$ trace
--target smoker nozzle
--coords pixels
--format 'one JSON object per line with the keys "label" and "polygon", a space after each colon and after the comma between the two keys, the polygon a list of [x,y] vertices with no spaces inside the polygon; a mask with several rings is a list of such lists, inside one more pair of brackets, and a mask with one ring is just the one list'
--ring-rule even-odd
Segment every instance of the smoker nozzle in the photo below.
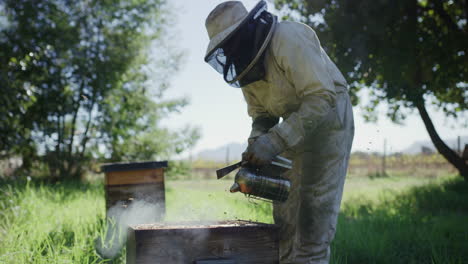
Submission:
{"label": "smoker nozzle", "polygon": [[240,191],[240,185],[237,183],[235,183],[231,186],[230,191],[232,193],[234,193]]}

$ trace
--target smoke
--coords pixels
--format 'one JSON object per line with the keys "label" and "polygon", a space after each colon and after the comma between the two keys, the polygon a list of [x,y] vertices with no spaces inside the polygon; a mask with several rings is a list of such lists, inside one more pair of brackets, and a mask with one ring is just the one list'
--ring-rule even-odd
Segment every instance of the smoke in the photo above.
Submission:
{"label": "smoke", "polygon": [[[155,203],[154,199],[150,202],[146,201],[145,197],[141,197],[141,200],[134,200],[126,207],[124,203],[119,203],[109,209],[107,213],[108,218],[106,227],[104,231],[96,241],[96,251],[102,258],[111,259],[118,257],[126,243],[128,226],[140,225],[147,224],[157,226],[161,226],[170,225],[174,227],[181,226],[207,226],[219,224],[219,220],[237,219],[237,215],[236,208],[226,208],[225,204],[217,202],[224,197],[218,197],[216,193],[207,192],[201,196],[193,197],[191,193],[182,191],[177,193],[178,201],[169,201],[170,209],[165,215],[164,208],[164,203]],[[207,239],[210,233],[209,229],[188,229],[187,232],[193,232],[192,237],[183,243],[201,244]],[[173,249],[179,249],[184,247],[181,244],[174,242]]]}
{"label": "smoke", "polygon": [[164,212],[164,205],[152,203],[149,203],[143,200],[133,200],[128,207],[123,204],[125,203],[118,203],[107,211],[107,224],[105,232],[97,239],[96,248],[97,251],[100,256],[107,259],[114,259],[121,251],[126,242],[128,226],[133,225],[158,222],[163,218]]}
{"label": "smoke", "polygon": [[216,224],[218,221],[212,219],[217,218],[216,214],[226,209],[220,205],[211,203],[208,201],[198,200],[196,204],[190,203],[190,196],[185,199],[181,199],[187,201],[186,203],[182,204],[174,204],[166,219],[169,222],[175,223],[180,222],[185,222],[189,221],[195,225],[207,225]]}

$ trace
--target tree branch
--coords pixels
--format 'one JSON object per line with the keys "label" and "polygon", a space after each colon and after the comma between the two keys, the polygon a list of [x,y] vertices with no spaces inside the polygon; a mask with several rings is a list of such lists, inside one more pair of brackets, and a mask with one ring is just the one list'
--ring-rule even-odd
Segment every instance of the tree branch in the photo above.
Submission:
{"label": "tree branch", "polygon": [[86,148],[87,141],[89,140],[88,134],[91,123],[92,117],[92,111],[94,107],[96,99],[96,92],[93,92],[92,101],[91,106],[89,110],[88,118],[85,130],[81,144],[82,145],[82,149],[80,154],[80,158],[81,160],[84,156],[84,155]]}
{"label": "tree branch", "polygon": [[439,136],[436,130],[423,102],[415,104],[416,106],[432,141],[439,153],[441,153],[451,164],[455,166],[463,177],[468,181],[468,167],[464,161],[457,153],[447,146]]}
{"label": "tree branch", "polygon": [[70,137],[71,137],[69,147],[68,145],[68,150],[70,157],[72,154],[72,146],[73,146],[76,127],[76,121],[79,110],[81,105],[82,97],[81,95],[84,89],[84,81],[81,81],[81,82],[80,88],[78,94],[78,98],[76,102],[74,102],[75,108],[74,107],[74,112],[72,120],[72,127]]}

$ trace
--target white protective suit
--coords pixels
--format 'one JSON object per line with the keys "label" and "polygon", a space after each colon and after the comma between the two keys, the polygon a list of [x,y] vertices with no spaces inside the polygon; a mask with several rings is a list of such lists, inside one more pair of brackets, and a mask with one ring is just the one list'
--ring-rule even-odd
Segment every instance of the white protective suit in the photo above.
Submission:
{"label": "white protective suit", "polygon": [[[280,263],[328,263],[330,255],[330,243],[334,237],[351,147],[354,134],[354,124],[351,104],[347,90],[347,84],[343,76],[322,48],[314,31],[307,25],[294,22],[282,22],[277,24],[275,31],[265,55],[266,80],[257,81],[242,88],[248,107],[248,113],[253,119],[253,127],[249,141],[265,133],[272,139],[273,144],[278,144],[277,148],[286,151],[281,154],[293,160],[293,169],[285,176],[292,181],[291,194],[286,203],[274,203],[274,220],[280,227]],[[283,118],[282,122],[271,127],[261,120],[279,118]]]}

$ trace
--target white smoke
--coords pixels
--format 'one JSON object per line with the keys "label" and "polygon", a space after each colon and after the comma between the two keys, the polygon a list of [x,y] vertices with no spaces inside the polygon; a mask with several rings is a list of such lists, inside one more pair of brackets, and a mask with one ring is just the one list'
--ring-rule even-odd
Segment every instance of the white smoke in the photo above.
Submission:
{"label": "white smoke", "polygon": [[[237,219],[236,215],[238,215],[235,208],[226,208],[224,204],[219,203],[213,198],[215,194],[207,194],[207,197],[198,197],[195,202],[193,197],[188,193],[180,192],[178,196],[183,203],[172,203],[169,212],[165,216],[164,209],[164,203],[157,204],[147,202],[143,200],[133,200],[127,208],[123,203],[117,204],[109,209],[107,213],[108,220],[106,232],[97,240],[96,249],[100,256],[107,259],[113,259],[118,257],[126,243],[127,237],[127,231],[129,226],[143,225],[147,224],[150,226],[154,224],[154,227],[170,225],[176,228],[179,226],[202,226],[206,227],[219,224],[219,220]],[[193,229],[194,243],[198,244],[207,239],[210,233],[209,229]]]}
{"label": "white smoke", "polygon": [[119,203],[109,209],[107,213],[107,229],[103,235],[97,240],[96,249],[100,256],[107,259],[113,259],[118,255],[125,244],[126,243],[128,226],[133,225],[157,222],[162,220],[164,213],[164,205],[151,203],[141,200],[133,200],[127,208],[123,203]]}

